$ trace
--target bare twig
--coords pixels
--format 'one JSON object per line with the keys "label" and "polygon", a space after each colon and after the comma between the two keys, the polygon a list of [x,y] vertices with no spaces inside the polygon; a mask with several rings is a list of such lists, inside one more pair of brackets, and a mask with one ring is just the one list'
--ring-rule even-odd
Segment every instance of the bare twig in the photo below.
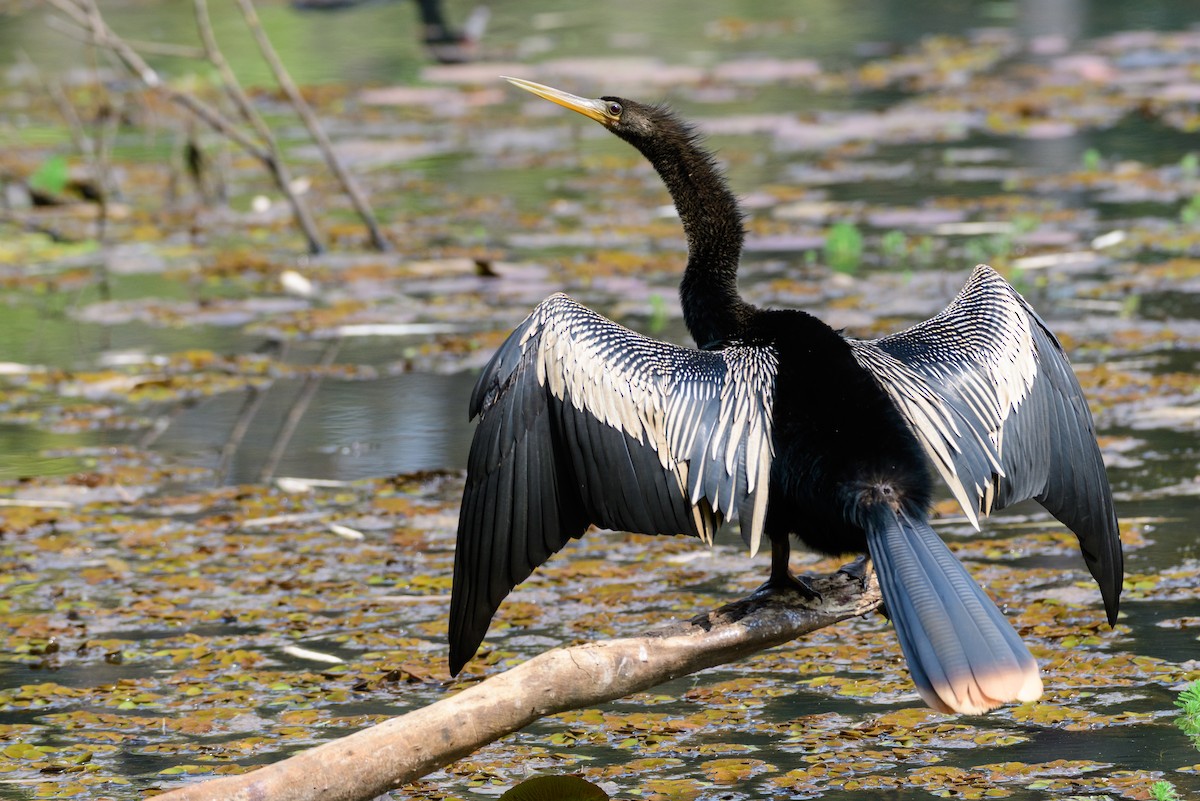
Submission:
{"label": "bare twig", "polygon": [[259,161],[268,169],[281,193],[286,197],[307,240],[310,253],[321,253],[324,247],[315,225],[305,206],[292,189],[289,175],[281,160],[267,148],[255,142],[219,111],[192,95],[175,90],[165,84],[157,73],[132,47],[109,28],[97,10],[93,14],[94,0],[44,0],[50,5],[68,17],[74,22],[92,33],[96,44],[109,50],[148,87],[163,94],[171,101],[183,107]]}
{"label": "bare twig", "polygon": [[216,42],[208,11],[207,0],[193,0],[194,13],[206,58],[215,66],[221,75],[224,86],[242,117],[252,126],[265,144],[265,149],[271,156],[265,163],[276,179],[276,183],[287,199],[296,218],[304,230],[313,251],[313,242],[317,243],[314,252],[323,250],[315,222],[304,204],[293,190],[291,177],[274,134],[254,108]]}
{"label": "bare twig", "polygon": [[202,44],[204,57],[218,70],[224,87],[239,113],[255,130],[273,152],[278,153],[273,133],[255,109],[217,43],[208,10],[207,0],[193,0],[193,10]]}
{"label": "bare twig", "polygon": [[312,250],[312,243],[317,242],[316,252],[323,250],[316,225],[307,208],[293,190],[291,175],[283,159],[282,153],[272,131],[255,109],[217,44],[208,12],[207,0],[193,0],[194,13],[206,57],[220,73],[225,88],[239,113],[255,130],[265,144],[265,150],[271,155],[266,163],[291,206],[294,215],[306,233]]}
{"label": "bare twig", "polygon": [[92,144],[86,134],[81,120],[74,106],[69,99],[58,80],[50,76],[46,76],[24,50],[19,50],[20,61],[35,73],[46,92],[54,103],[67,125],[72,142],[77,151],[84,155],[90,155]]}
{"label": "bare twig", "polygon": [[547,715],[606,702],[709,667],[727,663],[878,607],[881,601],[873,573],[865,589],[860,579],[841,572],[812,579],[824,599],[814,606],[792,594],[757,594],[696,618],[644,636],[554,649],[431,705],[246,774],[210,780],[155,797],[165,801],[365,801],[421,777]]}
{"label": "bare twig", "polygon": [[[264,59],[271,69],[277,82],[288,98],[321,151],[327,163],[348,196],[356,211],[367,227],[373,247],[380,251],[388,251],[392,248],[382,233],[369,202],[337,155],[322,125],[294,82],[265,33],[251,0],[236,0]],[[195,0],[200,4],[205,0]]]}
{"label": "bare twig", "polygon": [[[200,60],[204,59],[203,51],[191,46],[160,42],[152,42],[126,38],[126,43],[140,53],[161,56]],[[93,40],[89,31],[60,18],[48,17],[46,21],[46,26],[57,32],[81,42],[90,44]]]}
{"label": "bare twig", "polygon": [[97,184],[99,212],[97,220],[97,239],[102,242],[106,241],[107,228],[110,200],[117,194],[115,181],[111,168],[111,153],[121,119],[121,110],[108,100],[99,112],[94,136],[95,140],[93,164],[94,179]]}
{"label": "bare twig", "polygon": [[[148,65],[135,50],[117,36],[105,25],[96,35],[97,43],[110,50],[149,88],[163,93],[170,100],[187,109],[215,130],[235,142],[254,158],[265,161],[270,157],[260,146],[243,133],[218,111],[193,96],[178,92],[165,85],[155,70]],[[51,6],[70,17],[81,26],[90,27],[90,18],[70,0],[44,0]]]}

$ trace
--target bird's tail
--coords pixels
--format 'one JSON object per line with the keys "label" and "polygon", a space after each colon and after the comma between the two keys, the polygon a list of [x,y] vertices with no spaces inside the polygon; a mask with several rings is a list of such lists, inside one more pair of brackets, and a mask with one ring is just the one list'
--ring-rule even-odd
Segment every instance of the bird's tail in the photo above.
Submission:
{"label": "bird's tail", "polygon": [[884,503],[871,505],[865,523],[869,552],[875,564],[884,601],[895,628],[916,688],[928,706],[941,711],[980,714],[1009,701],[1031,701],[1041,696],[1042,685],[1037,664],[1011,625],[924,519]]}

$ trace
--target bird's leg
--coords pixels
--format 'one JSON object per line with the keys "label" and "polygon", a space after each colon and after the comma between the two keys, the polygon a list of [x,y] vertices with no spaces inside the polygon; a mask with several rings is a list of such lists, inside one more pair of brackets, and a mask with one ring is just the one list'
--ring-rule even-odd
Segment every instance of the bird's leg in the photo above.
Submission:
{"label": "bird's leg", "polygon": [[822,597],[821,593],[815,589],[807,579],[793,575],[789,569],[790,545],[787,533],[782,535],[770,537],[772,549],[771,556],[771,572],[767,583],[762,586],[759,591],[776,592],[793,592],[799,594],[803,599],[820,601]]}

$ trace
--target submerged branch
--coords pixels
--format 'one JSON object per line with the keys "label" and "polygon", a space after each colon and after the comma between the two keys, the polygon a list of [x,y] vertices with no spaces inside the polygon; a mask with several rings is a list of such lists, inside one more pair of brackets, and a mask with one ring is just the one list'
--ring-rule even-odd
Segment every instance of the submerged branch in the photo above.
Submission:
{"label": "submerged branch", "polygon": [[865,588],[859,578],[841,572],[811,579],[823,599],[814,605],[791,594],[758,593],[703,615],[641,636],[553,649],[438,702],[246,774],[209,780],[157,796],[165,801],[366,801],[447,765],[547,715],[597,705],[709,667],[724,664],[786,642],[849,617],[862,615],[879,607],[882,601],[872,572]]}

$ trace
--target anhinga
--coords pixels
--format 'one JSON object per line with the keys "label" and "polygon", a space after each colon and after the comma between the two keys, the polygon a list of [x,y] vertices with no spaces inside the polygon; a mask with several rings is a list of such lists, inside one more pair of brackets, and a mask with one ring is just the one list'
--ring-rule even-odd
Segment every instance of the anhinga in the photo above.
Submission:
{"label": "anhinga", "polygon": [[1110,624],[1115,624],[1124,563],[1111,494],[1088,407],[1060,344],[1024,299],[990,267],[978,266],[952,304],[931,319],[876,341],[850,339],[804,311],[759,309],[742,300],[735,285],[743,236],[741,212],[723,177],[691,128],[666,109],[614,97],[586,99],[527,81],[508,79],[523,89],[581,113],[636,147],[658,171],[676,205],[688,242],[688,259],[680,290],[685,322],[699,350],[656,341],[614,323],[559,293],[549,297],[514,331],[485,368],[470,399],[470,414],[480,418],[471,448],[457,540],[449,629],[450,669],[455,675],[475,653],[498,606],[515,585],[590,525],[651,534],[688,534],[709,542],[720,523],[736,518],[753,553],[765,535],[773,550],[769,585],[814,594],[788,567],[791,534],[818,552],[869,554],[916,687],[930,707],[975,714],[1012,700],[1033,700],[1042,692],[1037,665],[1012,627],[929,525],[932,462],[973,524],[993,510],[1033,497],[1078,536],[1083,556],[1101,591]]}

